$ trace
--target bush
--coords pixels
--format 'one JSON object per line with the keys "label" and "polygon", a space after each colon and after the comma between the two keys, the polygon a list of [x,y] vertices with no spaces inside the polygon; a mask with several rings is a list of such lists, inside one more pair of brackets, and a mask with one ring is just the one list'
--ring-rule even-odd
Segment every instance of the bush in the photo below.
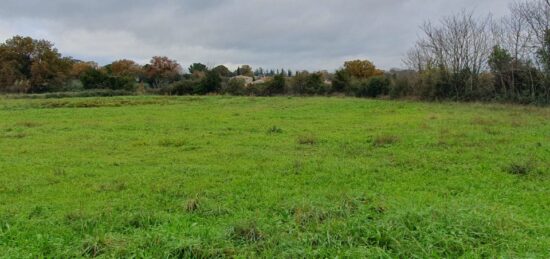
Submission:
{"label": "bush", "polygon": [[352,82],[351,86],[351,90],[355,96],[360,97],[372,97],[374,98],[383,95],[389,94],[389,90],[390,82],[387,77],[379,76],[381,77],[372,77],[368,79],[356,79]]}
{"label": "bush", "polygon": [[182,80],[172,84],[170,90],[171,94],[176,95],[189,95],[193,94],[200,84],[200,81],[192,80]]}
{"label": "bush", "polygon": [[135,79],[128,77],[121,77],[109,75],[99,70],[95,69],[88,69],[80,78],[84,89],[100,89],[123,90],[135,90]]}
{"label": "bush", "polygon": [[208,71],[206,74],[205,78],[201,80],[200,84],[197,85],[194,92],[197,94],[206,94],[211,93],[218,92],[221,90],[221,86],[222,80],[219,74],[215,71]]}
{"label": "bush", "polygon": [[341,93],[345,92],[350,86],[351,80],[351,78],[347,71],[343,69],[336,71],[336,72],[332,81],[332,92]]}
{"label": "bush", "polygon": [[268,95],[266,93],[269,86],[269,84],[267,83],[257,83],[259,84],[254,84],[248,85],[245,89],[245,94],[248,95],[260,96],[264,96]]}
{"label": "bush", "polygon": [[415,87],[414,95],[426,100],[437,100],[446,99],[449,95],[452,90],[447,77],[443,72],[438,69],[432,69],[423,71],[419,74],[418,80],[415,82],[414,89]]}
{"label": "bush", "polygon": [[388,95],[389,93],[390,80],[386,77],[384,76],[380,76],[378,77],[373,77],[368,80],[367,89],[367,95],[371,97],[377,97],[383,95]]}
{"label": "bush", "polygon": [[396,75],[391,81],[389,88],[389,96],[393,99],[409,96],[411,92],[413,79],[414,75]]}
{"label": "bush", "polygon": [[70,80],[63,86],[62,91],[70,91],[68,92],[80,91],[84,90],[84,88],[83,83],[79,80]]}
{"label": "bush", "polygon": [[294,94],[303,95],[321,95],[326,93],[327,88],[323,80],[323,75],[320,73],[314,73],[300,72],[295,75],[291,82],[291,90]]}
{"label": "bush", "polygon": [[245,87],[246,83],[244,79],[238,78],[234,78],[229,80],[227,84],[223,90],[223,93],[233,95],[242,95],[246,94],[246,90]]}
{"label": "bush", "polygon": [[266,94],[270,96],[273,95],[277,95],[284,94],[286,86],[286,80],[284,76],[282,75],[278,75],[274,76],[273,80],[268,83],[266,90]]}

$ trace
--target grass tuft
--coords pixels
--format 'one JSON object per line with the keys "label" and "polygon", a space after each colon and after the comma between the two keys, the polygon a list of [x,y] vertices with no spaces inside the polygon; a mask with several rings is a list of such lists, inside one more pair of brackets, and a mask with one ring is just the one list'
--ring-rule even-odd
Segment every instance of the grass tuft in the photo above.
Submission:
{"label": "grass tuft", "polygon": [[315,145],[318,143],[318,139],[315,136],[311,135],[302,135],[304,136],[299,136],[297,140],[298,144],[303,145]]}
{"label": "grass tuft", "polygon": [[99,185],[97,189],[98,192],[120,192],[124,191],[128,189],[128,184],[124,181],[118,180],[116,180],[110,183],[107,183]]}
{"label": "grass tuft", "polygon": [[473,125],[488,126],[492,126],[496,124],[497,122],[494,120],[481,117],[475,117],[471,120],[471,124]]}
{"label": "grass tuft", "polygon": [[30,121],[22,121],[20,122],[19,122],[15,125],[21,127],[32,128],[41,126],[42,125],[36,122]]}
{"label": "grass tuft", "polygon": [[200,207],[200,203],[198,198],[193,198],[188,200],[185,205],[185,210],[190,213],[197,211]]}
{"label": "grass tuft", "polygon": [[232,239],[237,241],[254,243],[262,240],[265,238],[265,234],[258,228],[257,223],[253,221],[248,221],[250,222],[246,222],[238,224],[234,226],[233,227],[231,231],[231,237]]}
{"label": "grass tuft", "polygon": [[269,128],[267,132],[269,134],[279,134],[283,133],[283,129],[280,128],[276,126],[272,126],[274,127]]}
{"label": "grass tuft", "polygon": [[108,244],[104,238],[90,237],[89,237],[83,242],[82,247],[82,256],[94,258],[100,256],[106,252]]}
{"label": "grass tuft", "polygon": [[205,248],[200,245],[181,245],[174,249],[169,252],[169,258],[222,258],[233,257],[234,252],[227,249],[223,251],[219,249],[213,249]]}
{"label": "grass tuft", "polygon": [[524,162],[522,163],[513,163],[507,166],[504,170],[508,173],[514,175],[524,176],[528,175],[534,171],[535,167],[532,162]]}
{"label": "grass tuft", "polygon": [[176,148],[181,147],[186,145],[188,143],[184,140],[177,140],[169,139],[166,139],[159,141],[159,145],[163,147],[174,147]]}
{"label": "grass tuft", "polygon": [[298,226],[304,227],[311,224],[319,224],[323,222],[330,217],[328,212],[327,212],[312,206],[300,206],[296,207],[292,210],[292,214],[295,222]]}
{"label": "grass tuft", "polygon": [[138,229],[149,229],[153,227],[158,226],[162,224],[162,220],[158,216],[153,213],[145,212],[137,212],[129,215],[125,220],[126,221],[124,225],[129,228]]}
{"label": "grass tuft", "polygon": [[378,147],[386,147],[394,144],[398,142],[400,139],[399,137],[392,135],[382,135],[374,138],[373,142],[373,146]]}
{"label": "grass tuft", "polygon": [[28,134],[24,132],[15,132],[13,133],[9,133],[4,135],[5,138],[9,138],[20,139],[26,138],[29,134]]}

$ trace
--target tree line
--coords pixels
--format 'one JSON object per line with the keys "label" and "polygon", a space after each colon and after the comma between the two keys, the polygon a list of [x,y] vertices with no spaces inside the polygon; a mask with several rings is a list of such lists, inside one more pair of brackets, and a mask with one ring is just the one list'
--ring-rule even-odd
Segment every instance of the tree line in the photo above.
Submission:
{"label": "tree line", "polygon": [[392,98],[413,98],[427,100],[488,101],[541,104],[550,104],[550,0],[531,0],[511,4],[509,14],[502,18],[496,19],[490,16],[478,17],[471,12],[463,11],[435,22],[428,21],[421,26],[423,35],[405,57],[404,62],[410,69],[383,71],[367,60],[356,60],[345,62],[343,66],[334,72],[320,71],[314,72],[256,68],[244,64],[233,71],[222,65],[211,67],[196,62],[185,70],[174,60],[167,57],[153,57],[148,64],[142,65],[130,60],[119,60],[105,66],[62,56],[49,41],[16,36],[0,44],[0,93],[28,93],[93,91],[98,89],[120,91],[128,93],[141,92],[166,95],[217,94],[269,96],[274,95],[348,95],[360,97],[371,97],[388,96]]}
{"label": "tree line", "polygon": [[335,74],[324,71],[313,72],[278,69],[254,69],[248,65],[243,65],[232,71],[223,64],[212,68],[200,63],[191,64],[185,72],[178,62],[167,57],[155,56],[145,65],[141,65],[131,60],[123,59],[101,67],[95,62],[77,60],[62,56],[52,43],[45,40],[36,40],[29,37],[15,36],[0,45],[0,93],[25,93],[70,92],[89,90],[114,90],[129,93],[140,91],[150,93],[173,95],[212,94],[251,95],[265,96],[289,94],[296,95],[322,95],[340,93],[346,93],[361,96],[376,96],[388,92],[384,90],[371,90],[375,88],[387,88],[390,81],[384,78],[384,73],[376,68],[372,62],[364,60],[346,62],[343,69]]}
{"label": "tree line", "polygon": [[462,101],[498,101],[522,103],[550,103],[550,0],[532,0],[510,4],[509,14],[502,18],[495,19],[489,15],[481,18],[474,16],[473,12],[464,11],[443,19],[438,23],[427,22],[422,26],[423,36],[408,53],[405,61],[412,73],[403,73],[397,78],[395,96],[415,96],[430,100],[448,99]]}

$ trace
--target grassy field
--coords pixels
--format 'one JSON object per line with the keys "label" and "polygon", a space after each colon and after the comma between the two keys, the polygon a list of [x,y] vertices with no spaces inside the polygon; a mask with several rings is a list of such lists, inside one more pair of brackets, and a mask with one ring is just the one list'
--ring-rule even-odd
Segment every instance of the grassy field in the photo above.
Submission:
{"label": "grassy field", "polygon": [[28,100],[0,99],[0,257],[10,258],[33,257],[269,257],[401,257],[513,257],[550,258],[550,108],[448,103],[443,104],[339,98],[133,97]]}

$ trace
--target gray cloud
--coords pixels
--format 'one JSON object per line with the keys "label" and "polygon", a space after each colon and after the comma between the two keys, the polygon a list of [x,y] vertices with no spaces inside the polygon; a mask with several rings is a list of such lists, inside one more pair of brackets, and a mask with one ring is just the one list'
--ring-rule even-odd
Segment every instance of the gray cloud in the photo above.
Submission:
{"label": "gray cloud", "polygon": [[103,63],[122,58],[131,58],[143,63],[154,55],[164,55],[177,59],[183,66],[195,62],[204,62],[210,65],[223,64],[229,65],[246,64],[271,68],[282,67],[296,69],[336,69],[347,59],[368,58],[383,68],[400,67],[403,54],[413,45],[419,33],[418,27],[426,19],[437,20],[441,17],[463,9],[474,9],[481,14],[492,12],[496,17],[506,13],[507,3],[502,0],[274,0],[103,0],[91,1],[69,0],[3,0],[0,12],[0,41],[16,34],[49,39],[65,54],[78,58],[96,60]]}

